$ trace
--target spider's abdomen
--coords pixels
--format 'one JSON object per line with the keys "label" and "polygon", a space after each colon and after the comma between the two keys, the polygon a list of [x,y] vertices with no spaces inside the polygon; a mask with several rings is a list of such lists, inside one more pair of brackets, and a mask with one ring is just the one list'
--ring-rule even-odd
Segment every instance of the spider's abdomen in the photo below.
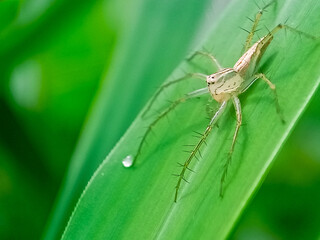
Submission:
{"label": "spider's abdomen", "polygon": [[245,79],[249,78],[254,75],[255,72],[257,68],[262,55],[263,55],[270,43],[273,38],[273,36],[271,35],[267,35],[259,40],[259,41],[252,45],[252,47],[245,52],[235,64],[233,68],[236,71]]}

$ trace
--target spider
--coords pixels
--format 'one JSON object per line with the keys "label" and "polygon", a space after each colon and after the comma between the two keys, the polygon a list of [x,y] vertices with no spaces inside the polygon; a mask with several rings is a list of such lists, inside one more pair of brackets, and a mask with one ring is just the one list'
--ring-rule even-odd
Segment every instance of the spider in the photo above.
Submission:
{"label": "spider", "polygon": [[285,123],[284,119],[281,112],[275,85],[267,78],[265,74],[258,72],[258,68],[260,60],[277,32],[282,29],[287,29],[292,32],[299,34],[314,40],[318,38],[306,33],[298,30],[286,24],[279,24],[252,45],[252,40],[263,12],[270,4],[269,4],[257,12],[253,21],[253,25],[246,40],[244,48],[244,53],[232,68],[223,68],[214,56],[209,53],[201,51],[197,51],[191,56],[190,60],[197,55],[201,55],[206,57],[218,68],[218,72],[208,75],[197,73],[190,73],[181,78],[168,82],[160,87],[149,103],[142,115],[143,116],[149,111],[155,100],[162,91],[169,86],[187,79],[194,78],[204,79],[207,83],[207,87],[196,90],[187,94],[183,97],[176,100],[154,120],[148,127],[140,142],[135,156],[128,155],[122,162],[125,167],[131,167],[140,155],[145,142],[153,127],[164,117],[181,103],[193,98],[209,93],[215,101],[220,104],[218,109],[212,117],[203,133],[200,134],[200,138],[194,146],[189,156],[181,166],[182,168],[180,174],[176,175],[178,179],[175,189],[174,202],[177,202],[179,190],[181,186],[182,180],[186,181],[185,176],[186,171],[190,170],[189,165],[205,142],[210,133],[220,116],[222,115],[231,100],[235,109],[237,121],[230,149],[224,167],[221,177],[220,192],[220,196],[223,197],[223,187],[231,161],[240,127],[242,123],[241,104],[238,96],[246,91],[256,80],[260,79],[267,84],[272,91],[274,95],[276,110],[279,115],[282,122]]}

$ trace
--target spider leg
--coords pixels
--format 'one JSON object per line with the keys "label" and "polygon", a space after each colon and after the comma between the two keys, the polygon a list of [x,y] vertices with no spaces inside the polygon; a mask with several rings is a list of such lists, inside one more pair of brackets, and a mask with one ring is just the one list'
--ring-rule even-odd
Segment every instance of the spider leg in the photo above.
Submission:
{"label": "spider leg", "polygon": [[219,70],[223,69],[223,68],[216,58],[211,54],[207,52],[201,51],[196,51],[192,56],[188,58],[188,61],[191,61],[195,56],[200,55],[207,57],[212,62],[213,66]]}
{"label": "spider leg", "polygon": [[248,34],[245,44],[243,53],[244,53],[251,47],[251,43],[255,33],[260,29],[257,29],[258,25],[259,22],[263,13],[266,9],[266,8],[270,6],[274,1],[271,1],[271,2],[267,4],[256,13],[254,21],[249,18],[253,23],[252,27],[249,33]]}
{"label": "spider leg", "polygon": [[222,198],[223,194],[223,185],[225,181],[227,175],[228,169],[230,165],[232,158],[232,154],[233,154],[236,141],[240,127],[242,122],[241,105],[239,98],[234,96],[232,99],[236,113],[237,119],[236,129],[235,130],[232,143],[228,156],[227,160],[224,166],[224,170],[221,178],[220,191],[220,195]]}
{"label": "spider leg", "polygon": [[142,137],[142,139],[140,143],[139,144],[138,149],[133,159],[133,161],[131,165],[129,166],[132,166],[136,161],[140,155],[143,147],[145,145],[147,137],[148,137],[152,130],[160,120],[164,118],[166,116],[180,104],[190,99],[198,97],[207,93],[208,92],[208,88],[206,87],[207,88],[202,88],[189,93],[185,95],[185,96],[178,99],[171,103],[171,105],[158,115],[158,117],[149,124],[146,131]]}
{"label": "spider leg", "polygon": [[310,34],[299,30],[295,28],[285,24],[279,24],[271,30],[263,39],[259,44],[259,45],[263,45],[272,40],[274,35],[280,30],[282,29],[286,30],[286,29],[301,36],[303,36],[312,40],[319,40],[319,36],[314,36]]}
{"label": "spider leg", "polygon": [[216,123],[219,117],[221,116],[225,109],[227,105],[227,101],[223,101],[218,110],[211,119],[205,130],[203,134],[202,133],[198,142],[194,147],[189,156],[182,166],[182,168],[181,172],[178,176],[178,180],[177,184],[175,188],[175,193],[174,202],[177,202],[178,194],[178,192],[180,188],[182,180],[186,181],[185,177],[186,169],[187,171],[192,160],[199,151],[199,150],[203,143],[205,143],[205,142],[213,127]]}
{"label": "spider leg", "polygon": [[156,99],[160,94],[163,90],[170,86],[185,80],[194,78],[197,79],[206,80],[206,75],[201,73],[189,73],[182,77],[168,82],[164,84],[161,86],[160,87],[149,102],[146,108],[142,114],[142,117],[144,117],[150,109],[154,103]]}
{"label": "spider leg", "polygon": [[278,99],[278,96],[276,91],[276,87],[263,73],[259,73],[254,76],[256,80],[257,79],[261,79],[266,83],[267,83],[270,88],[273,92],[275,101],[276,109],[277,112],[282,122],[282,123],[286,123],[285,122],[281,109]]}

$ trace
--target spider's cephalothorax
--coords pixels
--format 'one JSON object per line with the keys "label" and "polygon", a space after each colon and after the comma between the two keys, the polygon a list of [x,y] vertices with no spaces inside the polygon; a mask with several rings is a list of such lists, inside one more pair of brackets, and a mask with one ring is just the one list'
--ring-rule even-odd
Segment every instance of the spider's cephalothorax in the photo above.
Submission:
{"label": "spider's cephalothorax", "polygon": [[244,80],[243,79],[234,69],[230,68],[224,68],[216,73],[209,75],[208,75],[206,79],[209,91],[212,96],[217,102],[221,103],[221,102],[229,100],[232,96],[237,96],[240,92],[240,88]]}

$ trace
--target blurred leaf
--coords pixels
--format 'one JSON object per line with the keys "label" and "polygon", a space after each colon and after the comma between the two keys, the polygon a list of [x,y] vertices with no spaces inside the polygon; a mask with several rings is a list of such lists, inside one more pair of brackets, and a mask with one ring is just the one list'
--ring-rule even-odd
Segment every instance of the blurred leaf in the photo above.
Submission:
{"label": "blurred leaf", "polygon": [[[85,15],[83,9],[73,9],[72,16],[64,16],[67,22],[62,25],[58,24],[48,27],[44,35],[42,26],[37,28],[38,32],[34,33],[35,42],[41,38],[41,44],[37,45],[30,44],[21,51],[13,51],[8,59],[5,54],[0,57],[4,71],[1,82],[6,85],[1,89],[8,105],[12,108],[16,118],[21,122],[22,129],[28,137],[27,139],[17,137],[13,146],[15,154],[20,150],[14,147],[20,142],[31,141],[39,155],[40,159],[52,174],[51,176],[60,181],[63,171],[72,152],[82,124],[103,73],[107,68],[106,63],[111,56],[115,35],[113,26],[105,21],[104,1],[99,1],[94,5],[85,9]],[[12,39],[8,38],[1,41],[4,45]],[[8,136],[12,133],[4,130]],[[49,24],[47,21],[41,24]]]}
{"label": "blurred leaf", "polygon": [[[17,164],[17,160],[3,146],[4,144],[0,138],[0,210],[1,213],[0,218],[1,225],[0,232],[1,239],[39,239],[41,232],[38,230],[43,228],[43,220],[46,218],[47,210],[50,204],[50,193],[51,187],[48,182],[37,181],[36,177],[29,171],[28,167],[23,168],[21,165]],[[43,172],[39,172],[37,175],[46,174]]]}
{"label": "blurred leaf", "polygon": [[[93,239],[209,239],[223,239],[227,237],[240,214],[256,189],[262,182],[276,154],[319,85],[319,77],[320,71],[318,57],[320,53],[319,43],[298,36],[292,33],[279,32],[262,60],[262,69],[277,86],[280,100],[287,123],[282,125],[275,111],[271,92],[266,85],[258,81],[239,99],[242,101],[244,125],[241,130],[240,138],[236,147],[231,168],[228,175],[224,199],[219,198],[220,179],[223,167],[230,146],[235,123],[233,108],[221,118],[218,129],[215,128],[208,141],[208,146],[202,150],[203,160],[194,163],[193,169],[197,172],[187,177],[192,183],[182,187],[178,203],[173,203],[174,187],[177,180],[169,176],[179,170],[175,162],[183,162],[188,155],[182,153],[182,145],[191,144],[196,141],[191,135],[192,130],[203,131],[207,123],[205,111],[206,99],[186,103],[169,116],[169,122],[164,120],[155,129],[156,136],[148,138],[148,147],[143,148],[143,154],[133,169],[124,169],[120,162],[126,155],[134,154],[137,149],[138,137],[142,135],[147,125],[152,121],[152,117],[145,119],[138,117],[124,136],[96,172],[87,186],[76,207],[64,234],[64,239],[76,239],[80,238]],[[229,7],[214,29],[205,47],[211,50],[224,66],[233,66],[240,54],[246,35],[237,26],[248,28],[252,25],[245,17],[252,17],[257,11],[257,7],[250,1],[237,0]],[[320,5],[318,1],[296,2],[275,3],[264,15],[262,24],[270,28],[292,16],[288,23],[310,33],[318,34],[319,25],[318,16]],[[197,86],[192,84],[186,84],[166,92],[166,96],[161,96],[154,109],[164,108],[161,100],[172,99]],[[174,72],[172,79],[182,75],[184,71],[195,71],[195,66],[191,67],[184,63]],[[97,138],[93,145],[83,143],[79,146],[95,149],[106,143]],[[199,65],[209,73],[209,65]],[[261,30],[259,36],[268,32]],[[109,90],[116,91],[114,87],[110,86]],[[115,122],[107,121],[111,126]]]}
{"label": "blurred leaf", "polygon": [[9,26],[14,20],[18,12],[19,2],[18,0],[14,1],[1,1],[0,4],[0,32],[1,32]]}
{"label": "blurred leaf", "polygon": [[[16,1],[8,0],[0,2],[0,17],[4,22],[0,22],[0,61],[1,65],[0,86],[0,104],[1,120],[0,139],[1,147],[7,151],[10,156],[9,160],[13,166],[10,175],[13,186],[7,197],[0,198],[0,205],[11,210],[2,214],[6,225],[0,233],[0,239],[39,238],[42,232],[58,190],[65,169],[72,153],[87,111],[95,94],[102,76],[107,69],[114,45],[116,32],[118,25],[110,21],[106,14],[106,6],[105,1],[77,1],[77,4],[70,4],[71,1],[50,1],[52,5],[40,11],[34,11],[32,17],[29,12],[30,21],[22,21],[21,15],[25,10],[26,5],[36,4],[40,0]],[[7,168],[0,166],[0,171],[7,173]],[[23,223],[30,218],[30,223]],[[22,198],[23,193],[29,197]],[[20,207],[11,207],[15,204]]]}
{"label": "blurred leaf", "polygon": [[20,0],[8,0],[0,3],[0,6],[6,14],[3,15],[6,20],[3,25],[3,29],[0,33],[0,39],[1,43],[0,48],[0,56],[6,58],[6,65],[33,51],[35,47],[43,46],[43,40],[55,32],[54,30],[65,25],[70,20],[74,19],[81,12],[85,12],[95,3],[91,1],[59,0],[30,0],[26,1]]}

